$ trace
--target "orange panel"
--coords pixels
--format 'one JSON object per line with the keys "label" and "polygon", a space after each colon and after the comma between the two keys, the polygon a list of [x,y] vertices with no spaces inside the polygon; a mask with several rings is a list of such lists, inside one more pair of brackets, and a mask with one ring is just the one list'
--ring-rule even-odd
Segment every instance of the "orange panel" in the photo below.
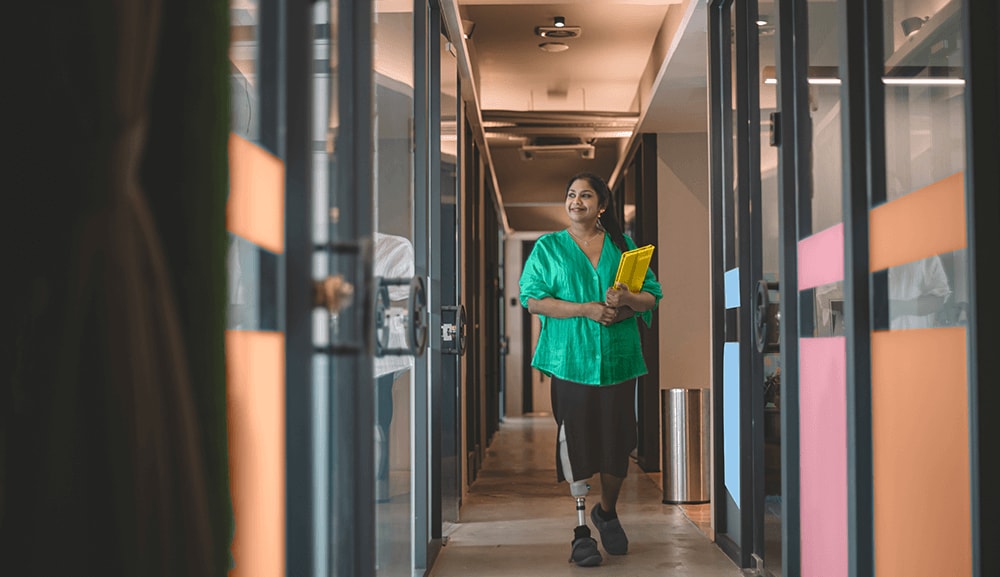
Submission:
{"label": "orange panel", "polygon": [[964,248],[967,244],[964,183],[964,175],[960,172],[873,209],[870,216],[871,270],[876,271]]}
{"label": "orange panel", "polygon": [[284,333],[226,331],[228,433],[230,454],[230,481],[235,521],[235,531],[232,547],[235,567],[230,573],[230,577],[272,577],[284,575],[285,563],[285,382]]}
{"label": "orange panel", "polygon": [[963,577],[972,575],[970,468],[966,352],[966,332],[964,328],[936,328],[878,332],[872,334],[872,400],[876,574],[882,577]]}
{"label": "orange panel", "polygon": [[282,161],[258,146],[234,134],[230,134],[229,147],[230,190],[227,206],[227,230],[274,253],[283,253],[284,231],[284,193],[285,169]]}

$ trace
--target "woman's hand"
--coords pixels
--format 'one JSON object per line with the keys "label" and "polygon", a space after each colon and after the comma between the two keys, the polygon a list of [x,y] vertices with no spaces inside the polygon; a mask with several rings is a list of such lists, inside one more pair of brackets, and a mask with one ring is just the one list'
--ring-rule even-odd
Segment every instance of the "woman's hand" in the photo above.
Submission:
{"label": "woman's hand", "polygon": [[616,309],[616,315],[613,323],[617,323],[633,317],[635,316],[635,311],[627,306],[621,306]]}
{"label": "woman's hand", "polygon": [[543,315],[553,318],[569,318],[580,317],[587,318],[606,326],[613,324],[633,315],[635,311],[628,306],[613,307],[604,302],[588,302],[582,303],[572,302],[551,298],[537,300],[529,298],[527,303],[529,313]]}
{"label": "woman's hand", "polygon": [[614,307],[629,306],[630,302],[629,298],[632,294],[625,283],[617,283],[606,291],[606,304],[610,307]]}
{"label": "woman's hand", "polygon": [[632,293],[628,288],[626,284],[618,282],[606,291],[606,304],[610,307],[618,308],[623,307],[628,307],[633,312],[643,312],[652,309],[656,303],[656,298],[651,294],[647,292]]}
{"label": "woman's hand", "polygon": [[613,307],[608,306],[600,302],[593,302],[589,303],[582,303],[586,311],[586,317],[605,326],[609,326],[615,322],[617,314],[617,310]]}

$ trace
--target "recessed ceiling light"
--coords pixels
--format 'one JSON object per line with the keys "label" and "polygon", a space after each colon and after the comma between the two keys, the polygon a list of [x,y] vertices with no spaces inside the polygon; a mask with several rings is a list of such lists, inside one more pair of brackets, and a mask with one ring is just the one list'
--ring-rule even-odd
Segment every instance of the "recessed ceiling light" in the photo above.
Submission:
{"label": "recessed ceiling light", "polygon": [[549,52],[559,52],[564,51],[569,49],[569,46],[567,44],[560,42],[545,42],[540,44],[539,43],[539,48],[544,51]]}
{"label": "recessed ceiling light", "polygon": [[556,27],[560,27],[560,28],[565,26],[565,18],[562,16],[557,16],[555,17],[554,18],[554,26]]}

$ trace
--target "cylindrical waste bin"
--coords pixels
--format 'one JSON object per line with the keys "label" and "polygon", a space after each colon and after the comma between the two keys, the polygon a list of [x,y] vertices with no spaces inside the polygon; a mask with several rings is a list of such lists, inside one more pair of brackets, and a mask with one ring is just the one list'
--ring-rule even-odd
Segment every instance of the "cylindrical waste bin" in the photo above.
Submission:
{"label": "cylindrical waste bin", "polygon": [[661,390],[662,451],[663,503],[704,503],[710,501],[710,410],[711,400],[710,389],[669,389]]}

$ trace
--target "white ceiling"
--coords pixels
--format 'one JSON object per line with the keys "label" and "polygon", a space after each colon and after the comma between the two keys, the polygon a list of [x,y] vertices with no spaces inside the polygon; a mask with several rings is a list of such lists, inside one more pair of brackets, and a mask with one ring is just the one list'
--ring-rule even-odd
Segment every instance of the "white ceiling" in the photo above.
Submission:
{"label": "white ceiling", "polygon": [[[704,0],[582,0],[542,3],[525,0],[445,0],[442,7],[448,30],[472,30],[469,38],[457,44],[465,99],[472,93],[485,131],[488,158],[492,161],[496,185],[508,232],[545,231],[566,226],[562,202],[566,180],[577,171],[590,170],[614,182],[633,132],[705,132],[707,124],[707,63],[706,12]],[[563,144],[571,142],[594,145],[593,159],[581,158],[578,152],[539,154],[526,161],[521,146]],[[567,27],[581,27],[581,33],[577,38],[547,39],[536,35],[536,26],[552,27],[555,16],[564,16]],[[561,41],[570,47],[562,52],[542,52],[539,43]]]}

